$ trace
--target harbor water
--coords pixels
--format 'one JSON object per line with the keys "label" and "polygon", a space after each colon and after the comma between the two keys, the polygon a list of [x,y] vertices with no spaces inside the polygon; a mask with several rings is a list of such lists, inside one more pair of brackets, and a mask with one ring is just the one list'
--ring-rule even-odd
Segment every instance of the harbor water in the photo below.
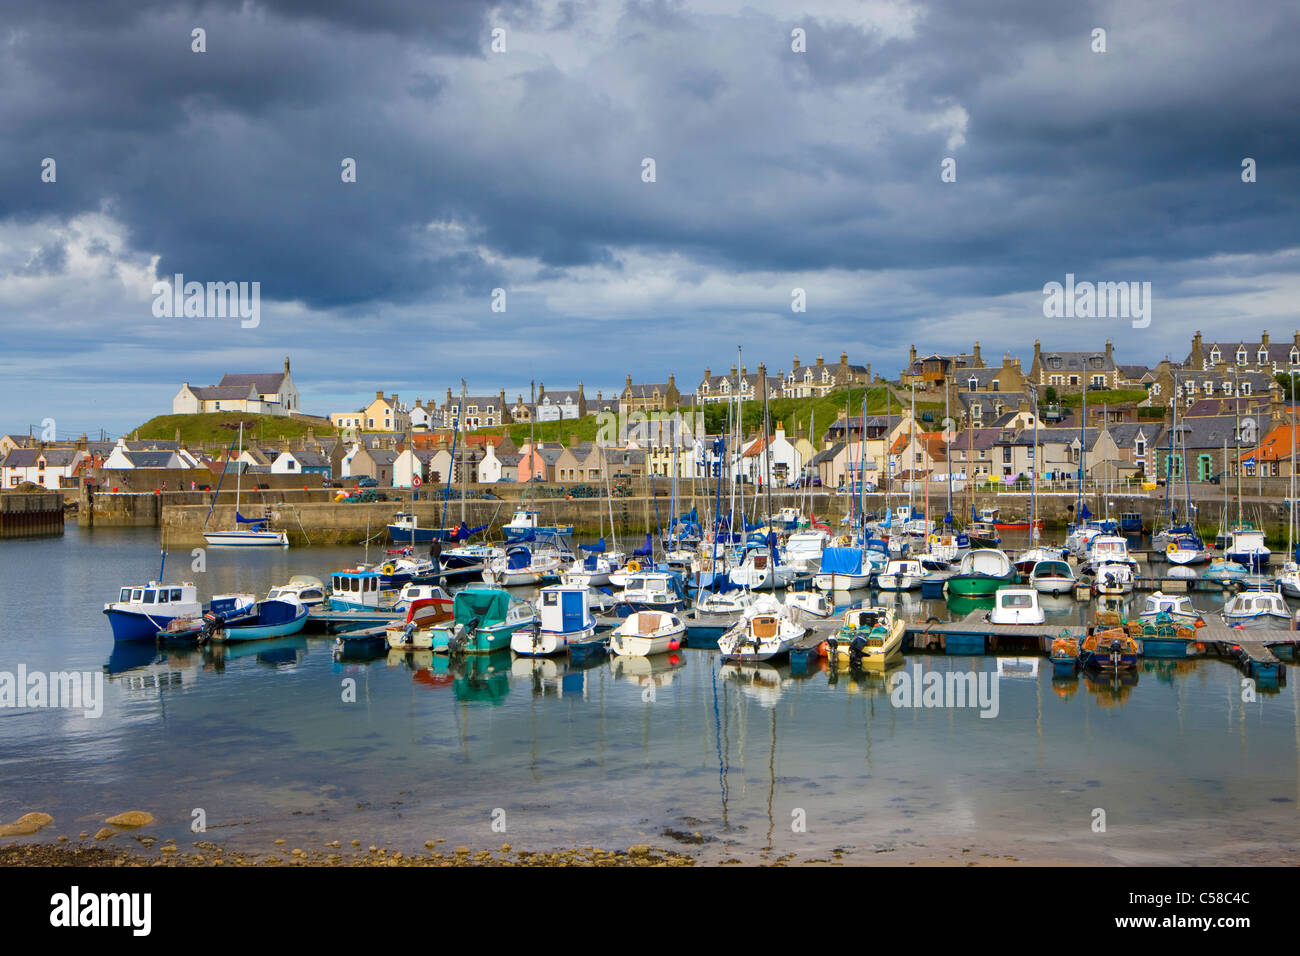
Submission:
{"label": "harbor water", "polygon": [[[416,853],[431,839],[443,847],[542,849],[647,844],[686,852],[705,862],[987,863],[991,862],[1246,863],[1300,860],[1300,705],[1292,684],[1253,691],[1237,668],[1222,660],[1141,661],[1136,674],[1058,681],[1045,658],[998,667],[998,659],[909,652],[889,672],[856,674],[778,665],[724,666],[716,650],[685,648],[653,659],[601,659],[586,665],[497,655],[449,662],[445,656],[393,652],[365,662],[336,662],[332,637],[317,633],[230,647],[174,651],[114,642],[102,608],[124,586],[158,578],[157,529],[84,530],[70,526],[62,539],[0,541],[0,671],[103,673],[103,715],[67,709],[0,707],[0,822],[39,810],[55,818],[33,841],[95,832],[109,814],[136,808],[155,815],[147,835],[187,846],[201,817],[206,840],[253,852],[353,841]],[[165,581],[193,580],[202,598],[228,591],[264,592],[300,572],[321,577],[361,559],[360,548],[206,550],[201,572],[188,551],[168,554]],[[895,675],[936,672],[984,673],[996,686],[996,714],[974,706],[928,706],[890,691]],[[911,595],[879,597],[898,606],[907,621],[962,618],[971,608]],[[1096,603],[1046,600],[1050,622],[1088,624]],[[1222,594],[1196,592],[1193,603],[1207,613],[1223,605]]]}

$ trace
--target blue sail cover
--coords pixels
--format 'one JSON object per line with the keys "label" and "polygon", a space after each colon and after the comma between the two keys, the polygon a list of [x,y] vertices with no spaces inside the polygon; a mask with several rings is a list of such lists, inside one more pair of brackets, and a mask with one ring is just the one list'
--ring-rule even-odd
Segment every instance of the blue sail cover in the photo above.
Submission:
{"label": "blue sail cover", "polygon": [[858,575],[862,574],[862,551],[855,548],[825,548],[822,554],[820,573],[832,573]]}
{"label": "blue sail cover", "polygon": [[1092,514],[1085,501],[1081,508],[1078,517],[1080,521],[1086,521],[1092,517]]}
{"label": "blue sail cover", "polygon": [[648,531],[645,538],[645,543],[643,547],[639,548],[634,551],[634,557],[649,557],[652,553],[652,542],[651,535]]}
{"label": "blue sail cover", "polygon": [[580,544],[578,548],[591,554],[598,554],[606,552],[606,543],[603,535],[595,544]]}
{"label": "blue sail cover", "polygon": [[528,567],[531,562],[531,553],[527,547],[512,547],[507,550],[507,570],[521,570]]}
{"label": "blue sail cover", "polygon": [[262,524],[266,523],[267,519],[263,517],[247,518],[236,512],[236,519],[237,523],[250,524]]}

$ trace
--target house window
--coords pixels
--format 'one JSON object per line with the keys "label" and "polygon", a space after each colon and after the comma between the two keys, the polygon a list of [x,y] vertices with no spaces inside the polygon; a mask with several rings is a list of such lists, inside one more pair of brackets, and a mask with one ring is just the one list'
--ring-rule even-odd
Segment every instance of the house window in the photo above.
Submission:
{"label": "house window", "polygon": [[993,380],[991,384],[992,388],[992,391],[996,392],[1000,390],[1000,384],[999,380]]}
{"label": "house window", "polygon": [[1097,375],[1092,377],[1092,385],[1103,386],[1105,383],[1105,377],[1101,375]]}
{"label": "house window", "polygon": [[1240,394],[1247,396],[1251,394],[1251,383],[1248,381],[1240,384]]}
{"label": "house window", "polygon": [[972,376],[968,381],[968,387],[970,391],[978,391],[978,381],[976,377]]}
{"label": "house window", "polygon": [[1135,452],[1136,458],[1143,458],[1146,452],[1145,441],[1141,439],[1136,440]]}
{"label": "house window", "polygon": [[1073,386],[1077,386],[1079,383],[1079,379],[1077,375],[1071,375],[1069,378],[1069,385]]}
{"label": "house window", "polygon": [[1003,454],[1002,459],[1004,463],[1010,463],[1012,460],[1012,450],[1011,446],[1004,446],[1002,450]]}
{"label": "house window", "polygon": [[1092,357],[1090,360],[1090,366],[1095,369],[1101,368],[1103,363],[1102,358],[1100,357]]}
{"label": "house window", "polygon": [[1050,376],[1049,384],[1053,386],[1059,386],[1063,384],[1063,377],[1059,375]]}
{"label": "house window", "polygon": [[1231,381],[1225,380],[1222,384],[1222,390],[1225,396],[1231,396],[1233,393]]}
{"label": "house window", "polygon": [[1159,396],[1161,393],[1161,386],[1158,384],[1152,384],[1150,391],[1151,396]]}
{"label": "house window", "polygon": [[1260,365],[1264,365],[1268,364],[1268,354],[1266,349],[1261,348],[1258,354],[1258,362]]}
{"label": "house window", "polygon": [[1300,365],[1300,349],[1293,347],[1290,353],[1290,364],[1294,366]]}
{"label": "house window", "polygon": [[1237,353],[1237,364],[1240,366],[1245,366],[1248,361],[1248,356],[1245,348],[1240,348]]}
{"label": "house window", "polygon": [[1211,350],[1209,361],[1212,366],[1213,365],[1218,364],[1221,358],[1220,351],[1216,347]]}
{"label": "house window", "polygon": [[1052,358],[1048,360],[1048,367],[1054,369],[1060,369],[1062,366],[1062,360],[1059,358]]}
{"label": "house window", "polygon": [[1214,393],[1214,383],[1208,379],[1204,384],[1204,391],[1207,396],[1212,396]]}

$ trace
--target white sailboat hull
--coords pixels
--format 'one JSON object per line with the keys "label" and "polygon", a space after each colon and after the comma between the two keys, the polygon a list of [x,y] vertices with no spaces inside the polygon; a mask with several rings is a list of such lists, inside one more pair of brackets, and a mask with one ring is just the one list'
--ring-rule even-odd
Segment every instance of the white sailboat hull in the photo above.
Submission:
{"label": "white sailboat hull", "polygon": [[205,542],[213,546],[269,546],[288,547],[289,543],[285,532],[281,531],[235,531],[204,533]]}

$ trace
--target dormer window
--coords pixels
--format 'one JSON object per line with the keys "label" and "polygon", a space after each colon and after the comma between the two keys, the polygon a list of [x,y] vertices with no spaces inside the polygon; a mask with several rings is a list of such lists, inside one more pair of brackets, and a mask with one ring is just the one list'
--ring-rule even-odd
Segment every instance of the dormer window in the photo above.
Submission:
{"label": "dormer window", "polygon": [[1214,393],[1214,384],[1211,380],[1207,380],[1204,384],[1204,391],[1207,396],[1212,396]]}
{"label": "dormer window", "polygon": [[1245,366],[1248,362],[1248,356],[1246,351],[1243,347],[1238,350],[1236,358],[1238,366]]}
{"label": "dormer window", "polygon": [[1054,369],[1060,369],[1062,366],[1062,360],[1059,358],[1052,358],[1048,360],[1048,367]]}
{"label": "dormer window", "polygon": [[1222,384],[1222,390],[1225,396],[1229,396],[1229,397],[1233,394],[1231,381],[1225,380]]}
{"label": "dormer window", "polygon": [[1000,384],[999,380],[993,380],[991,384],[992,391],[996,392],[1000,390]]}
{"label": "dormer window", "polygon": [[1095,356],[1090,359],[1090,363],[1092,368],[1101,368],[1103,363],[1102,357]]}
{"label": "dormer window", "polygon": [[1211,365],[1218,364],[1221,358],[1221,354],[1216,345],[1210,352],[1209,361]]}
{"label": "dormer window", "polygon": [[1258,353],[1258,362],[1260,365],[1264,365],[1268,364],[1268,351],[1264,348],[1262,346]]}
{"label": "dormer window", "polygon": [[972,376],[968,381],[968,386],[970,391],[978,391],[978,381],[976,377]]}
{"label": "dormer window", "polygon": [[1240,388],[1240,394],[1247,396],[1251,394],[1251,383],[1249,381],[1241,383]]}

